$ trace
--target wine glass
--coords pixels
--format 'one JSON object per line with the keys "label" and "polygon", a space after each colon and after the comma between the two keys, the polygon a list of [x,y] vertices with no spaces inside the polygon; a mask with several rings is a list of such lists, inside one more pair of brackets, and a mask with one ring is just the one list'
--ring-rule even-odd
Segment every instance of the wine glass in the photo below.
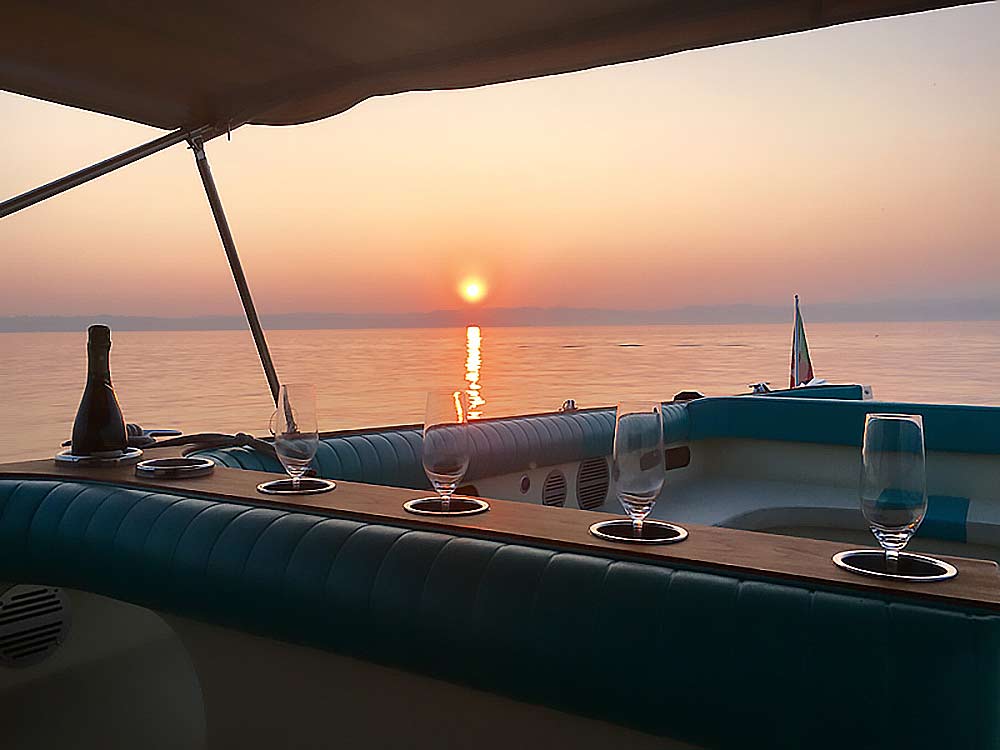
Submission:
{"label": "wine glass", "polygon": [[663,430],[661,404],[657,402],[620,402],[617,407],[613,452],[613,463],[612,472],[618,498],[631,521],[633,538],[639,539],[643,538],[643,522],[651,512],[664,484],[665,476]]}
{"label": "wine glass", "polygon": [[307,470],[318,449],[319,440],[316,403],[316,387],[310,384],[289,384],[280,386],[277,407],[272,418],[271,430],[274,437],[275,451],[285,470],[291,478],[293,491],[299,490],[300,480]]}
{"label": "wine glass", "polygon": [[868,414],[865,421],[859,491],[862,511],[874,535],[885,552],[886,569],[890,574],[898,571],[899,554],[921,523],[927,511],[924,434],[921,415],[887,414]]}
{"label": "wine glass", "polygon": [[423,436],[422,459],[424,469],[439,497],[441,512],[449,513],[452,496],[465,474],[469,465],[471,448],[468,432],[468,402],[466,394],[462,391],[432,392],[427,395]]}

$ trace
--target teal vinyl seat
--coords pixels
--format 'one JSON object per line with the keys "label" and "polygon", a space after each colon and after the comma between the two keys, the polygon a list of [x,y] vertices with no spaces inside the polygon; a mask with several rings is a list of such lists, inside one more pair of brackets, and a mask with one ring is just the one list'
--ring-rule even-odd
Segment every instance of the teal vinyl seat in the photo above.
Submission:
{"label": "teal vinyl seat", "polygon": [[[923,414],[928,450],[1000,454],[1000,408],[863,401],[858,398],[839,398],[860,387],[835,386],[806,389],[820,398],[807,398],[798,392],[791,398],[783,392],[759,396],[716,397],[663,405],[665,444],[672,445],[711,439],[754,439],[858,446],[866,413],[881,411]],[[613,449],[614,413],[610,408],[555,414],[482,420],[470,424],[474,451],[466,481],[609,455]],[[422,434],[419,428],[405,426],[323,436],[313,465],[320,477],[419,489],[429,488],[421,463]],[[199,452],[225,467],[277,472],[283,471],[276,459],[248,448],[224,448]]]}
{"label": "teal vinyl seat", "polygon": [[[466,477],[468,481],[515,472],[535,467],[577,461],[587,458],[606,455],[611,452],[614,427],[614,411],[604,409],[501,419],[481,420],[471,423],[472,456]],[[421,463],[422,434],[420,428],[402,427],[330,435],[322,439],[313,465],[321,477],[419,489],[430,487]],[[263,471],[282,472],[276,459],[249,448],[224,448],[198,452],[223,466]]]}
{"label": "teal vinyl seat", "polygon": [[865,416],[870,413],[892,413],[919,414],[923,418],[927,451],[991,454],[1000,454],[1000,407],[872,401],[774,397],[770,396],[741,396],[700,399],[687,404],[690,422],[689,439],[693,441],[717,438],[770,440],[852,446],[861,446]]}
{"label": "teal vinyl seat", "polygon": [[992,748],[1000,746],[1000,617],[987,611],[965,611],[760,578],[667,567],[475,538],[105,485],[70,482],[0,480],[0,579],[82,589],[162,611],[343,654],[711,748],[813,748],[874,747],[886,741],[907,748]]}

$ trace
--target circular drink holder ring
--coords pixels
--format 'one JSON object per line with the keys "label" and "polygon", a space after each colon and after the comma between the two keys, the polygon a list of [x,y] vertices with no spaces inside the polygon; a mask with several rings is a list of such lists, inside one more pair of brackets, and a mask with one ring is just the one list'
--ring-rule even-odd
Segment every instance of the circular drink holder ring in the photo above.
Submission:
{"label": "circular drink holder ring", "polygon": [[302,477],[296,485],[291,478],[286,478],[269,481],[257,485],[257,491],[264,494],[279,495],[304,495],[325,493],[336,489],[336,483],[330,480],[312,477]]}
{"label": "circular drink holder ring", "polygon": [[419,515],[446,516],[465,516],[474,515],[488,511],[490,507],[488,503],[482,499],[463,496],[452,495],[449,501],[447,509],[444,508],[440,497],[424,497],[410,500],[403,504],[403,508],[408,512]]}
{"label": "circular drink holder ring", "polygon": [[635,527],[630,519],[615,519],[596,523],[590,526],[590,533],[596,537],[610,541],[632,544],[645,544],[650,545],[679,543],[688,537],[688,531],[680,526],[673,524],[659,521],[647,520],[642,523],[640,536],[635,536]]}
{"label": "circular drink holder ring", "polygon": [[933,582],[947,580],[956,577],[959,572],[955,566],[928,556],[904,552],[900,553],[895,571],[889,571],[885,553],[882,549],[859,549],[840,552],[834,555],[832,559],[836,566],[855,574],[894,580],[918,582]]}
{"label": "circular drink holder ring", "polygon": [[136,462],[142,457],[144,451],[135,447],[128,447],[122,454],[107,456],[81,455],[73,454],[71,449],[64,450],[56,454],[54,458],[56,462],[90,466],[108,466],[128,464]]}
{"label": "circular drink holder ring", "polygon": [[198,457],[170,457],[168,458],[157,458],[139,462],[136,466],[135,472],[137,476],[149,478],[164,478],[175,479],[192,478],[210,475],[214,472],[215,464],[210,459]]}

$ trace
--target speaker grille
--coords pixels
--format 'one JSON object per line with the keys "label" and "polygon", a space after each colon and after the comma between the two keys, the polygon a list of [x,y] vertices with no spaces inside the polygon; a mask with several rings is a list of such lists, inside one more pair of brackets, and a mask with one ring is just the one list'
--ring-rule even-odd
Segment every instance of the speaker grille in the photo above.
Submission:
{"label": "speaker grille", "polygon": [[24,667],[40,662],[56,649],[64,640],[69,628],[69,616],[68,601],[61,589],[24,585],[15,585],[5,591],[0,598],[0,664],[10,667]]}
{"label": "speaker grille", "polygon": [[602,457],[585,459],[580,464],[578,469],[576,494],[579,507],[588,510],[593,510],[601,507],[606,500],[609,488],[610,478],[607,460]]}
{"label": "speaker grille", "polygon": [[565,475],[559,470],[553,470],[547,475],[542,488],[542,501],[544,505],[561,507],[564,506],[567,494],[567,485]]}

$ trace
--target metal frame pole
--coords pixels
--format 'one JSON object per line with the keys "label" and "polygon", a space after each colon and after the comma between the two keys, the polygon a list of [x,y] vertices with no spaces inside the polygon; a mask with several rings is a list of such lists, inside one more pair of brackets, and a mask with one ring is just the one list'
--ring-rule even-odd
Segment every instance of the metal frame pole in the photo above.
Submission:
{"label": "metal frame pole", "polygon": [[186,140],[196,137],[200,138],[212,129],[206,126],[193,131],[182,129],[177,130],[134,148],[0,203],[0,219],[80,185]]}
{"label": "metal frame pole", "polygon": [[195,159],[231,270],[272,396],[276,405],[278,399],[279,381],[236,248],[204,148],[204,143],[201,137],[196,136],[188,139],[190,146],[194,153]]}

